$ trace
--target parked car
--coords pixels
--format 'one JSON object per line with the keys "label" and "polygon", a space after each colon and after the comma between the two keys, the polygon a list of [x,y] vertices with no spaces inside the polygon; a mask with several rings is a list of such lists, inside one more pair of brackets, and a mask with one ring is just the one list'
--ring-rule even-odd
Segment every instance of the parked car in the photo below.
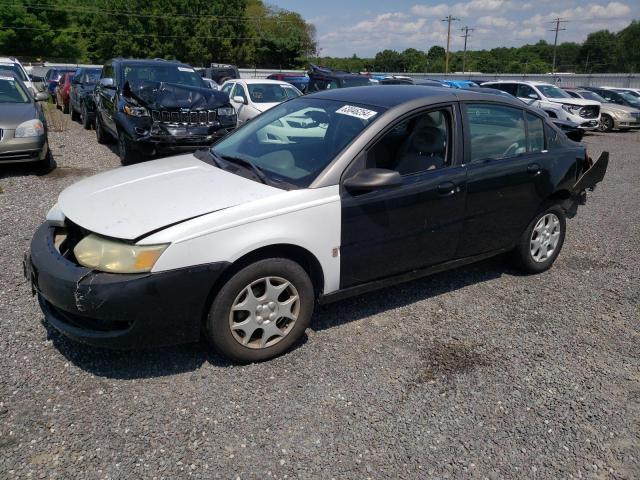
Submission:
{"label": "parked car", "polygon": [[355,74],[351,73],[318,66],[311,64],[311,68],[308,72],[309,82],[306,92],[311,93],[329,89],[363,86],[373,85],[367,75]]}
{"label": "parked car", "polygon": [[301,96],[301,92],[289,83],[282,81],[262,79],[239,79],[235,80],[229,80],[222,85],[221,91],[229,96],[230,101],[236,112],[237,116],[238,125],[247,122],[263,112],[275,106],[284,101]]}
{"label": "parked car", "polygon": [[0,164],[33,162],[39,169],[45,172],[51,170],[55,164],[49,150],[47,132],[47,125],[43,110],[39,102],[48,98],[48,94],[40,93],[34,95],[21,78],[12,73],[0,72]]}
{"label": "parked car", "polygon": [[594,101],[581,99],[575,99],[558,87],[549,83],[522,81],[496,81],[496,82],[484,82],[481,86],[499,89],[507,92],[532,106],[541,108],[551,117],[576,123],[583,129],[587,131],[595,130],[599,126],[600,116],[600,104]]}
{"label": "parked car", "polygon": [[600,87],[602,88],[612,90],[621,93],[625,92],[630,94],[636,97],[640,98],[640,89],[638,88],[633,88],[611,87]]}
{"label": "parked car", "polygon": [[601,103],[601,118],[599,128],[602,131],[610,131],[614,129],[625,131],[631,128],[640,128],[640,110],[635,108],[630,107],[609,102],[595,92],[589,90],[578,88],[565,88],[564,90],[574,98],[580,98],[597,101]]}
{"label": "parked car", "polygon": [[75,72],[68,72],[63,74],[58,83],[55,89],[55,102],[58,108],[59,108],[65,113],[69,113],[69,96],[73,79],[75,75]]}
{"label": "parked car", "polygon": [[[133,348],[197,341],[203,333],[223,354],[241,363],[268,359],[284,352],[300,339],[309,324],[316,301],[327,302],[508,252],[524,272],[535,273],[549,269],[560,253],[565,236],[566,222],[586,200],[586,191],[604,178],[609,156],[605,152],[593,165],[583,145],[570,141],[534,109],[503,97],[460,90],[428,89],[409,86],[382,86],[375,88],[342,88],[296,98],[274,107],[206,150],[110,171],[83,180],[63,191],[33,238],[24,269],[50,325],[75,340],[106,347]],[[317,136],[297,137],[302,126],[291,128],[288,137],[275,141],[264,131],[289,122],[302,117]]]}
{"label": "parked car", "polygon": [[76,67],[69,67],[67,68],[52,68],[47,71],[44,77],[44,83],[43,81],[44,90],[53,96],[55,96],[55,90],[61,77],[66,73],[73,73],[76,71]]}
{"label": "parked car", "polygon": [[424,79],[415,79],[414,82],[415,85],[427,86],[442,87],[450,88],[449,85],[446,85],[441,82],[436,80]]}
{"label": "parked car", "polygon": [[211,79],[219,85],[222,85],[226,81],[230,79],[240,79],[240,74],[238,68],[234,65],[214,63],[211,63],[209,67],[205,68],[197,69],[197,72],[204,78]]}
{"label": "parked car", "polygon": [[[569,138],[574,141],[579,142],[584,138],[584,130],[580,129],[579,125],[573,122],[551,117],[543,110],[537,107],[529,107],[535,109],[540,114],[545,116]],[[468,90],[483,93],[490,93],[496,95],[508,96],[508,98],[516,100],[527,105],[519,99],[504,91],[488,87],[476,86],[474,87],[462,87]]]}
{"label": "parked car", "polygon": [[309,82],[309,77],[305,74],[279,73],[268,75],[267,79],[273,80],[277,80],[286,82],[292,85],[298,89],[302,93],[306,92]]}
{"label": "parked car", "polygon": [[629,107],[636,109],[640,109],[640,98],[636,97],[628,92],[618,92],[611,89],[608,89],[596,87],[579,87],[596,93],[606,100],[607,102]]}
{"label": "parked car", "polygon": [[414,85],[415,83],[413,77],[403,76],[394,76],[390,75],[388,76],[383,76],[380,78],[376,78],[378,84],[383,85]]}
{"label": "parked car", "polygon": [[69,104],[72,120],[79,120],[85,129],[90,129],[93,125],[95,121],[95,105],[93,97],[94,90],[101,74],[101,69],[97,68],[86,68],[82,67],[76,71],[71,83],[71,87],[69,95]]}
{"label": "parked car", "polygon": [[25,69],[17,58],[11,57],[0,57],[0,75],[8,74],[9,76],[13,75],[19,79],[35,96],[36,90],[30,77]]}
{"label": "parked car", "polygon": [[190,151],[210,145],[217,139],[225,135],[236,127],[237,116],[226,94],[209,88],[191,66],[175,61],[159,60],[140,60],[116,58],[104,65],[100,79],[95,89],[96,117],[95,121],[96,135],[99,143],[107,143],[113,139],[117,139],[120,159],[124,165],[149,157],[158,151]]}

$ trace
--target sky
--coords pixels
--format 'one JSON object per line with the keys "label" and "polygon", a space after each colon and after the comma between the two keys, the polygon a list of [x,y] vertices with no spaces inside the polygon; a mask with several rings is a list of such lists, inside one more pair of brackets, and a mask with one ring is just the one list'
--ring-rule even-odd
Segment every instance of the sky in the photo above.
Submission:
{"label": "sky", "polygon": [[508,47],[534,43],[541,39],[553,43],[554,36],[552,20],[559,17],[569,21],[561,26],[567,30],[559,32],[559,41],[583,41],[589,32],[605,29],[615,32],[625,27],[634,19],[640,19],[640,0],[603,1],[599,0],[473,0],[444,2],[440,0],[428,1],[402,0],[266,0],[270,4],[297,12],[316,26],[320,55],[345,57],[355,54],[361,57],[372,57],[376,52],[386,49],[403,50],[411,47],[426,51],[433,45],[446,46],[447,23],[440,20],[450,14],[458,18],[451,26],[451,50],[463,49],[462,27],[467,26],[474,29],[468,39],[468,49],[475,50],[504,46]]}

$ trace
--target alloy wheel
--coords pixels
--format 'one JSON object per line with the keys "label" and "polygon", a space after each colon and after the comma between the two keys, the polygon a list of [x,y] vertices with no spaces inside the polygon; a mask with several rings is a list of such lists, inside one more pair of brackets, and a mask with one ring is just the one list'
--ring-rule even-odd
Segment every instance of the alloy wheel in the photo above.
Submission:
{"label": "alloy wheel", "polygon": [[281,277],[270,277],[259,279],[244,287],[236,297],[229,312],[229,325],[234,339],[243,346],[254,349],[260,349],[269,347],[279,342],[291,332],[300,314],[300,299],[296,287],[289,281]]}
{"label": "alloy wheel", "polygon": [[539,219],[532,231],[530,242],[530,252],[534,261],[539,262],[543,262],[549,259],[555,252],[559,242],[561,230],[561,225],[557,216],[553,213],[548,213]]}

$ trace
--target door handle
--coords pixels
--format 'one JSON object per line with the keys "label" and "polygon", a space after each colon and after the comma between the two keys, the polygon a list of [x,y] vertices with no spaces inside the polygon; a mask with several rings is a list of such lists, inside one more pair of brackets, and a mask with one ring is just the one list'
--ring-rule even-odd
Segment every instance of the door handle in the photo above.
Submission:
{"label": "door handle", "polygon": [[440,184],[437,187],[438,195],[441,196],[449,196],[455,194],[460,189],[452,182],[448,181]]}
{"label": "door handle", "polygon": [[539,175],[541,172],[541,167],[537,164],[533,163],[535,164],[529,164],[527,168],[527,172],[532,175]]}

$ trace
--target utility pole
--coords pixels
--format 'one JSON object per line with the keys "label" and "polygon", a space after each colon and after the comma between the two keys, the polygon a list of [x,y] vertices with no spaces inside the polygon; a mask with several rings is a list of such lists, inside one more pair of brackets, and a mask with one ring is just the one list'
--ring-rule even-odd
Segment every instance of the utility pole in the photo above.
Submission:
{"label": "utility pole", "polygon": [[558,36],[558,32],[566,30],[566,28],[560,28],[560,24],[567,23],[569,22],[559,17],[549,23],[555,23],[555,28],[548,31],[555,31],[555,36],[553,52],[553,56],[552,73],[555,73],[556,67],[556,53]]}
{"label": "utility pole", "polygon": [[445,62],[445,74],[448,75],[449,63],[450,38],[451,30],[451,22],[454,21],[458,21],[459,19],[452,16],[453,15],[448,15],[448,17],[441,20],[448,22],[447,44]]}
{"label": "utility pole", "polygon": [[460,36],[464,38],[463,63],[463,69],[462,67],[463,74],[465,73],[466,61],[467,40],[470,35],[469,32],[475,30],[466,26],[461,29],[461,30],[465,32],[464,35]]}

